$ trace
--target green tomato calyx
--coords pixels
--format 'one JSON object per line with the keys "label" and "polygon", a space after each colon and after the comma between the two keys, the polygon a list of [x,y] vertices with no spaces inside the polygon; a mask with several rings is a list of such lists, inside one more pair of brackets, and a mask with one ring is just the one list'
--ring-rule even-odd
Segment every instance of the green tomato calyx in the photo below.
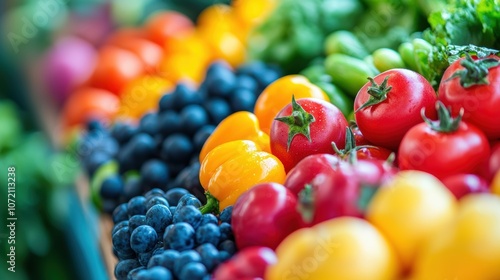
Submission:
{"label": "green tomato calyx", "polygon": [[293,139],[296,135],[300,134],[304,135],[311,143],[310,130],[310,124],[316,120],[313,115],[305,111],[301,105],[297,103],[293,95],[292,96],[292,114],[288,116],[280,117],[275,118],[275,120],[287,124],[289,128],[289,132],[287,142],[287,153],[289,150]]}
{"label": "green tomato calyx", "polygon": [[390,75],[386,75],[383,81],[380,85],[375,82],[373,78],[369,77],[368,78],[371,84],[368,88],[367,92],[370,96],[368,100],[361,106],[355,111],[355,113],[363,109],[380,103],[386,100],[388,94],[392,88],[393,87],[387,85]]}
{"label": "green tomato calyx", "polygon": [[458,70],[451,75],[446,81],[446,82],[455,78],[459,78],[460,85],[464,88],[468,88],[475,85],[488,85],[489,83],[488,79],[489,69],[500,65],[500,61],[493,58],[485,58],[474,60],[472,58],[467,52],[465,59],[461,60],[460,65],[464,67],[464,69]]}
{"label": "green tomato calyx", "polygon": [[423,119],[428,125],[432,130],[439,132],[446,133],[450,133],[455,132],[458,128],[463,116],[464,112],[463,108],[460,109],[459,115],[455,118],[452,117],[450,110],[446,108],[444,104],[440,101],[436,101],[436,108],[438,115],[438,121],[433,121],[429,119],[425,116],[425,108],[421,108],[421,115]]}
{"label": "green tomato calyx", "polygon": [[298,202],[297,209],[306,223],[311,223],[313,219],[314,215],[315,208],[314,197],[314,191],[311,184],[306,184],[303,189],[299,192],[298,197]]}

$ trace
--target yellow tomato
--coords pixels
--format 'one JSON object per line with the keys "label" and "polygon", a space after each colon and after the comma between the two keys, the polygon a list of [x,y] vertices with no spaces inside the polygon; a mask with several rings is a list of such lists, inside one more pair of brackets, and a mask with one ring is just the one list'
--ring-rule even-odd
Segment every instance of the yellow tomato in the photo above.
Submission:
{"label": "yellow tomato", "polygon": [[425,242],[449,224],[452,220],[456,212],[456,199],[438,179],[427,173],[419,171],[401,171],[389,183],[378,190],[367,209],[367,219],[383,232],[394,246],[405,268],[409,268],[419,249]]}
{"label": "yellow tomato", "polygon": [[289,75],[280,78],[272,83],[267,87],[263,91],[258,98],[255,105],[254,111],[259,121],[262,131],[269,135],[272,123],[277,114],[287,105],[291,103],[292,95],[297,99],[311,97],[329,101],[328,96],[320,88],[313,84],[305,77],[301,75]]}
{"label": "yellow tomato", "polygon": [[476,280],[487,280],[500,279],[500,198],[490,194],[474,194],[464,197],[459,203],[459,210],[452,224],[430,240],[429,244],[424,248],[415,263],[413,280],[441,280],[445,279]]}
{"label": "yellow tomato", "polygon": [[149,111],[155,110],[161,97],[173,87],[173,84],[165,78],[154,75],[144,75],[127,84],[121,94],[121,101],[118,113],[117,118],[122,118],[137,119]]}
{"label": "yellow tomato", "polygon": [[306,228],[296,231],[283,240],[276,250],[278,262],[267,269],[265,279],[272,280],[290,279],[313,280],[327,279],[350,280],[386,280],[397,279],[400,269],[394,250],[381,233],[373,226],[363,219],[351,217],[340,217],[320,223],[311,228]]}

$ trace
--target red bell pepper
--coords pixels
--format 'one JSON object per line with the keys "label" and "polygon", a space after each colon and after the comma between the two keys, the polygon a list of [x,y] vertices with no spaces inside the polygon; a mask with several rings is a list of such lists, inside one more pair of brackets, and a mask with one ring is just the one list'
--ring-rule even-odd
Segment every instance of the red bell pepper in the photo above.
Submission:
{"label": "red bell pepper", "polygon": [[281,184],[273,183],[262,183],[255,186],[240,196],[233,208],[232,215],[232,225],[235,238],[236,244],[239,249],[252,246],[263,246],[275,249],[282,240],[292,232],[303,226],[297,207],[297,199],[295,195]]}
{"label": "red bell pepper", "polygon": [[241,280],[254,280],[263,279],[266,271],[267,267],[277,262],[277,258],[274,251],[272,249],[265,247],[247,247],[240,251],[229,260],[218,267],[213,274],[213,280],[232,280],[236,279]]}

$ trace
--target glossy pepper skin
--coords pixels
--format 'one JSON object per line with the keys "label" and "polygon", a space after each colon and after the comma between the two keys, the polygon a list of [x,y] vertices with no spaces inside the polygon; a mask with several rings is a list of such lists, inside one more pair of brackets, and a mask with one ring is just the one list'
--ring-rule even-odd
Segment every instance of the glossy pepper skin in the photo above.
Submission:
{"label": "glossy pepper skin", "polygon": [[286,175],[283,165],[278,158],[271,154],[262,150],[256,143],[248,140],[236,140],[219,145],[207,154],[201,164],[199,178],[203,187],[207,192],[208,202],[201,211],[207,213],[212,211],[216,212],[234,204],[240,195],[258,183],[271,182],[283,183]]}
{"label": "glossy pepper skin", "polygon": [[245,279],[252,280],[264,278],[265,271],[269,265],[275,264],[277,260],[275,253],[271,248],[257,246],[255,247],[249,247],[240,251],[228,261],[220,265],[213,274],[213,280],[224,280]]}
{"label": "glossy pepper skin", "polygon": [[210,151],[219,145],[224,143],[236,140],[250,140],[255,142],[260,146],[263,151],[270,152],[269,136],[267,134],[260,130],[259,122],[257,118],[252,112],[241,111],[232,114],[225,118],[216,128],[209,138],[208,138],[203,146],[199,156],[200,162],[203,162],[204,159]]}
{"label": "glossy pepper skin", "polygon": [[241,196],[233,207],[232,216],[232,223],[236,244],[239,249],[254,246],[264,246],[275,249],[284,238],[296,230],[302,227],[303,223],[297,209],[297,200],[294,194],[282,185],[277,183],[264,183],[255,186]]}

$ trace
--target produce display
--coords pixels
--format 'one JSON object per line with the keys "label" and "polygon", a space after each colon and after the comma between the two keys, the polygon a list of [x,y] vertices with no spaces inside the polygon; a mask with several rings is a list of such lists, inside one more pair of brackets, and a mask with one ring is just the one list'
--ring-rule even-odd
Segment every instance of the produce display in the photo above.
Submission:
{"label": "produce display", "polygon": [[[389,0],[235,0],[228,4],[215,4],[203,10],[194,21],[180,12],[168,11],[155,13],[140,26],[117,29],[96,49],[77,38],[65,38],[49,53],[47,79],[62,106],[62,138],[79,151],[80,160],[89,180],[90,198],[103,217],[112,221],[112,231],[106,233],[112,255],[115,279],[215,279],[271,279],[424,280],[460,279],[483,280],[500,279],[500,47],[500,3],[496,0],[393,1]],[[81,60],[67,62],[69,54],[81,51]],[[68,70],[63,82],[57,80],[62,68]]]}

